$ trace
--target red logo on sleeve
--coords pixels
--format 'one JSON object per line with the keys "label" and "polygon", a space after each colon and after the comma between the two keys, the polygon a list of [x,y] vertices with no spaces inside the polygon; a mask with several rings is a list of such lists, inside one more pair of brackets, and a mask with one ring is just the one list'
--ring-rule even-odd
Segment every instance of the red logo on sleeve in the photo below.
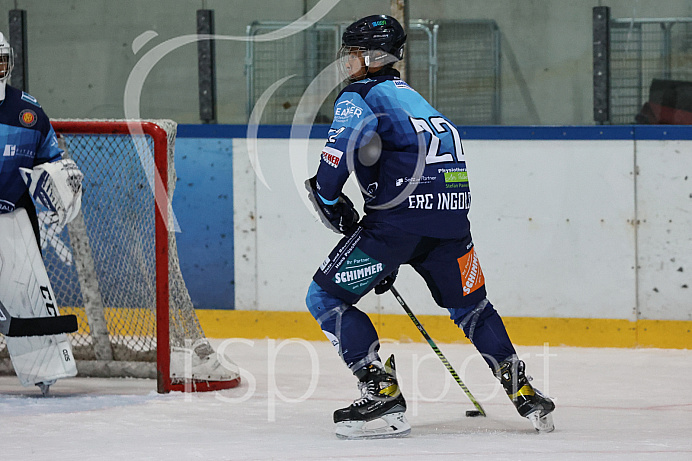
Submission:
{"label": "red logo on sleeve", "polygon": [[343,152],[333,148],[325,146],[322,151],[322,158],[326,163],[335,168],[339,165]]}

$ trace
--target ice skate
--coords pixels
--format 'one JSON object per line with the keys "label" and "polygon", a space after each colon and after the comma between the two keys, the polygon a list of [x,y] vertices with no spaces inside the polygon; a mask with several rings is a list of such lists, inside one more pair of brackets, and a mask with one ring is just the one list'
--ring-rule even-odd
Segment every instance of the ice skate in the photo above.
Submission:
{"label": "ice skate", "polygon": [[359,388],[361,392],[361,397],[348,407],[336,410],[334,416],[337,437],[347,439],[359,439],[401,437],[407,436],[410,432],[411,428],[404,414],[406,410],[406,402],[400,391],[396,377],[394,355],[387,360],[383,369],[381,363],[372,363],[354,373],[360,379]]}
{"label": "ice skate", "polygon": [[537,432],[552,432],[554,429],[553,419],[551,414],[555,407],[551,399],[544,395],[533,387],[529,382],[530,378],[525,375],[525,366],[524,362],[514,357],[500,363],[496,373],[509,397],[511,399],[520,415],[530,420]]}
{"label": "ice skate", "polygon": [[46,397],[49,395],[50,387],[52,385],[57,381],[55,380],[47,380],[47,381],[36,383],[36,385],[41,391],[43,396]]}

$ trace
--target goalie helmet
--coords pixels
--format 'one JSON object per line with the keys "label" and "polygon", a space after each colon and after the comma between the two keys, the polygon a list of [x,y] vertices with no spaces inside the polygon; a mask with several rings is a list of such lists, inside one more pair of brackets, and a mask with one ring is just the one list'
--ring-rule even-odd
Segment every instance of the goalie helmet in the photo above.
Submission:
{"label": "goalie helmet", "polygon": [[14,64],[14,55],[13,50],[9,43],[0,31],[0,100],[4,100],[5,94],[5,86],[11,75]]}
{"label": "goalie helmet", "polygon": [[[392,64],[403,59],[404,45],[407,37],[402,26],[395,18],[385,15],[373,15],[361,19],[348,26],[342,36],[342,46],[339,52],[339,58],[342,69],[351,81],[357,80],[366,76],[369,72],[369,66],[377,64],[378,69]],[[363,69],[354,69],[354,57],[362,60]]]}

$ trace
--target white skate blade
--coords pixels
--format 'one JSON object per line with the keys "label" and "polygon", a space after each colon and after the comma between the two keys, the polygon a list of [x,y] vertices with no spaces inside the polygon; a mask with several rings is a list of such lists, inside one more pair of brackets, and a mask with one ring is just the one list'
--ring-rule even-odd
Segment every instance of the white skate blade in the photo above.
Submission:
{"label": "white skate blade", "polygon": [[541,417],[539,411],[529,414],[527,417],[531,422],[537,432],[546,433],[554,431],[555,427],[553,422],[552,413],[548,413],[548,414]]}
{"label": "white skate blade", "polygon": [[410,435],[411,427],[403,412],[399,412],[384,415],[371,421],[343,421],[336,424],[336,437],[343,439],[370,439],[387,438],[404,437]]}

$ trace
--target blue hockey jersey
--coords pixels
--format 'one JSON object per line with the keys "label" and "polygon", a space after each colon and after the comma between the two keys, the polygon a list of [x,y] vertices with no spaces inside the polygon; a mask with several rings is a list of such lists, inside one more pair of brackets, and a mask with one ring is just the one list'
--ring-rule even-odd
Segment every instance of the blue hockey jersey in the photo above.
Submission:
{"label": "blue hockey jersey", "polygon": [[334,118],[322,153],[317,175],[318,192],[327,203],[337,197],[351,172],[355,172],[365,201],[365,216],[362,222],[385,222],[412,234],[440,238],[463,238],[471,233],[467,216],[471,200],[464,154],[459,133],[455,125],[430,105],[423,97],[395,75],[381,75],[352,83],[341,92],[335,103]]}
{"label": "blue hockey jersey", "polygon": [[31,168],[42,163],[59,160],[63,151],[58,147],[57,138],[48,118],[34,97],[7,85],[5,99],[0,102],[0,166],[0,213],[6,213],[14,210],[20,197],[27,191],[27,187],[20,175],[19,167]]}

